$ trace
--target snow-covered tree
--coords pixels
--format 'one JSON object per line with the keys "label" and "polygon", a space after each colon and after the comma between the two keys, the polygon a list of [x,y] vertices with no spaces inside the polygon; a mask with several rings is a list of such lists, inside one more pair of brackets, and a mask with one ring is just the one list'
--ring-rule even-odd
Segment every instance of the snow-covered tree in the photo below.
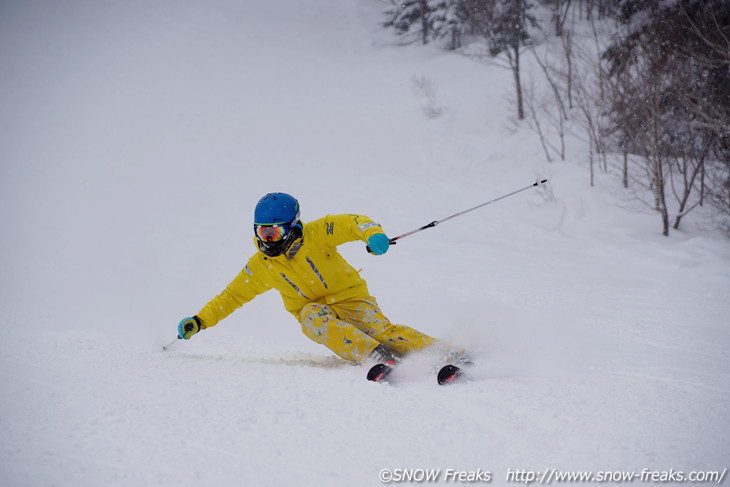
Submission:
{"label": "snow-covered tree", "polygon": [[438,12],[444,9],[448,0],[403,0],[394,4],[394,7],[385,12],[387,19],[383,26],[395,28],[399,35],[405,35],[413,32],[420,37],[422,44],[426,44],[439,35],[436,29],[436,25],[438,17]]}
{"label": "snow-covered tree", "polygon": [[449,42],[448,47],[451,50],[458,49],[461,45],[462,36],[465,32],[468,21],[468,11],[466,10],[464,0],[446,0],[437,4],[437,9],[435,13],[434,27],[434,38],[448,38]]}

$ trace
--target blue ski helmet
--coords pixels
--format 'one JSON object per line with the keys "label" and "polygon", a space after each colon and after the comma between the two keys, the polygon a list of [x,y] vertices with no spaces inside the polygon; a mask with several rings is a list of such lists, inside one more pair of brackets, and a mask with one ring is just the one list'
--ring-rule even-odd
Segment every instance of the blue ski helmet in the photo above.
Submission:
{"label": "blue ski helmet", "polygon": [[302,234],[302,227],[299,220],[300,216],[300,210],[298,201],[290,195],[285,193],[269,193],[260,199],[256,206],[254,216],[254,231],[260,251],[270,257],[275,257],[287,251],[291,246]]}
{"label": "blue ski helmet", "polygon": [[260,199],[255,208],[254,223],[261,225],[283,224],[294,225],[299,221],[300,211],[298,201],[290,195],[285,193],[269,193]]}

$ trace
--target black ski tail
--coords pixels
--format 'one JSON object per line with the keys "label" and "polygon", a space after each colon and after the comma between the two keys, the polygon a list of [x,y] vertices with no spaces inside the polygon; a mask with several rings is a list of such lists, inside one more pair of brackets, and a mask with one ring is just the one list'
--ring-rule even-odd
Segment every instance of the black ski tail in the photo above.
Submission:
{"label": "black ski tail", "polygon": [[[467,379],[463,368],[453,364],[447,364],[439,369],[437,375],[437,381],[439,385],[448,385],[465,382]],[[377,363],[370,368],[367,374],[367,380],[373,382],[392,383],[395,377],[392,374],[395,368],[395,364],[391,362]],[[469,362],[459,365],[473,365]]]}
{"label": "black ski tail", "polygon": [[389,363],[378,363],[371,367],[368,372],[367,377],[367,381],[380,382],[388,382],[388,377],[392,372],[395,364]]}
{"label": "black ski tail", "polygon": [[464,380],[464,374],[463,370],[459,367],[452,364],[449,364],[442,367],[439,371],[437,375],[437,380],[439,385],[448,385],[460,382]]}

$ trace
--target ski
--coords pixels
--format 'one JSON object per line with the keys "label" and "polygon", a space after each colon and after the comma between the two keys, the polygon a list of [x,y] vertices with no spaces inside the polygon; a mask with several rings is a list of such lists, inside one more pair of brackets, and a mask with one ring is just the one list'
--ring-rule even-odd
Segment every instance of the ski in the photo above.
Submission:
{"label": "ski", "polygon": [[[437,376],[437,383],[440,385],[449,385],[465,381],[464,371],[458,366],[451,364],[447,364],[439,369]],[[367,381],[389,383],[392,379],[391,375],[395,369],[395,365],[391,363],[377,363],[370,368],[367,374]]]}

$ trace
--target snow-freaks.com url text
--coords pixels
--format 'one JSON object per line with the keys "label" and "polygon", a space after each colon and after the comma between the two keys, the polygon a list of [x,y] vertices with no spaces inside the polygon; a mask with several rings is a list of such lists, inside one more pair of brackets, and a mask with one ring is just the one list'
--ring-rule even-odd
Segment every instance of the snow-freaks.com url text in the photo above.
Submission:
{"label": "snow-freaks.com url text", "polygon": [[[634,471],[564,471],[549,468],[542,471],[537,471],[509,468],[504,479],[508,483],[547,485],[565,483],[631,483],[635,482],[654,483],[709,483],[720,484],[724,482],[727,472],[727,468],[721,471],[694,471],[688,472],[671,469],[667,470],[654,470],[645,468],[638,472]],[[441,483],[452,484],[465,483],[469,484],[480,483],[491,483],[495,477],[492,471],[479,469],[471,471],[463,471],[452,469],[429,469],[413,468],[409,469],[395,468],[393,469],[382,469],[379,474],[379,479],[383,484],[398,483]]]}
{"label": "snow-freaks.com url text", "polygon": [[508,469],[506,478],[506,482],[529,484],[536,483],[544,485],[549,485],[553,483],[620,483],[627,482],[674,483],[715,483],[719,484],[723,482],[727,472],[727,467],[722,471],[698,471],[686,472],[672,469],[663,471],[644,468],[640,472],[632,471],[600,471],[596,472],[564,471],[549,468],[542,471],[535,471],[515,469]]}

